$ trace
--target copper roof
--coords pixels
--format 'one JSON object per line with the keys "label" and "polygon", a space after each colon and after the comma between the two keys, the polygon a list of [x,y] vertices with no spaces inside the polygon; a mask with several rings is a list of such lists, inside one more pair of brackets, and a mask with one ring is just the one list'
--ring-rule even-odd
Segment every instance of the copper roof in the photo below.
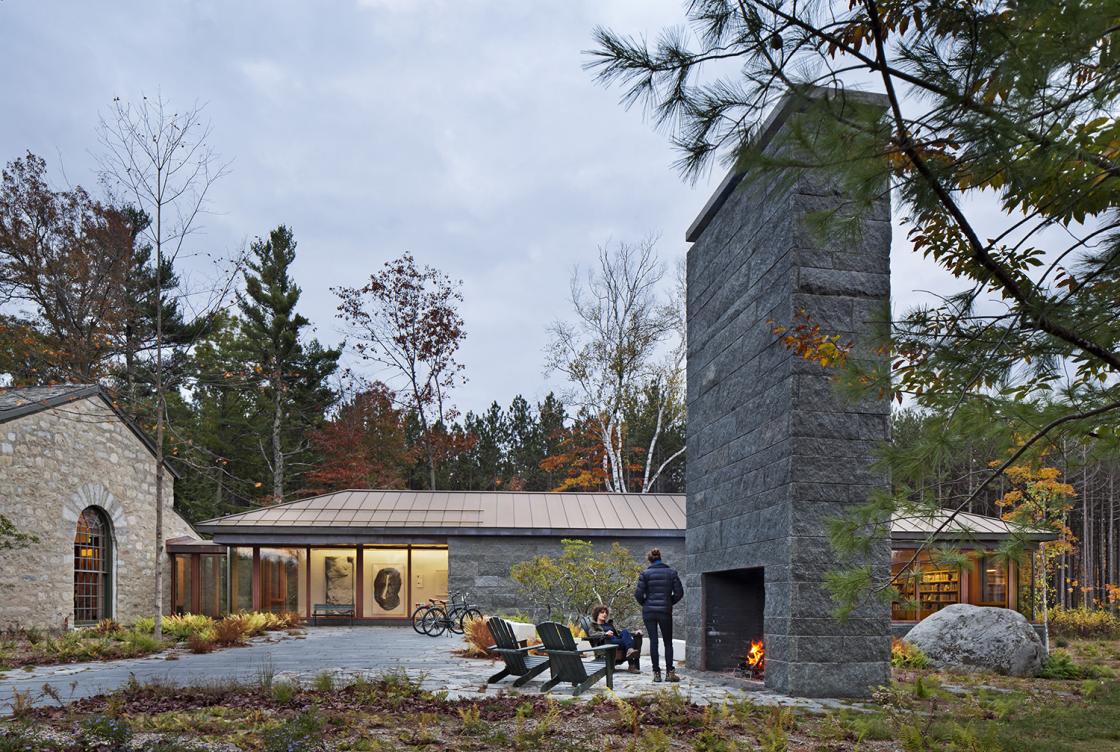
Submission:
{"label": "copper roof", "polygon": [[[207,520],[195,526],[201,532],[217,535],[237,533],[255,535],[305,532],[313,534],[356,530],[385,533],[514,534],[683,535],[686,528],[686,497],[682,494],[630,494],[597,492],[575,493],[362,490],[345,490]],[[1034,539],[1053,538],[1052,532],[1041,530],[1023,531],[998,518],[960,512],[938,537],[953,538],[1003,539],[1019,531]],[[923,539],[940,527],[948,513],[943,511],[930,515],[896,516],[892,521],[892,539]]]}
{"label": "copper roof", "polygon": [[668,494],[420,491],[381,490],[347,490],[230,515],[202,522],[196,527],[203,532],[218,534],[235,529],[241,532],[302,528],[317,531],[354,528],[447,530],[452,529],[530,531],[576,531],[595,532],[622,531],[631,533],[681,531],[685,529],[684,496]]}

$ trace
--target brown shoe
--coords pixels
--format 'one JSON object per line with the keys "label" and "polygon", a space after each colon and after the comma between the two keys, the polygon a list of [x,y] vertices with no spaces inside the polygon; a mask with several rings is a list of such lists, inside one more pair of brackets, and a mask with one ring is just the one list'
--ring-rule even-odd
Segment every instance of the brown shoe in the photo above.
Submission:
{"label": "brown shoe", "polygon": [[637,674],[641,673],[640,668],[636,665],[630,664],[626,670],[628,674],[629,673],[633,674]]}
{"label": "brown shoe", "polygon": [[670,669],[667,673],[665,678],[667,682],[679,682],[680,678],[675,671]]}

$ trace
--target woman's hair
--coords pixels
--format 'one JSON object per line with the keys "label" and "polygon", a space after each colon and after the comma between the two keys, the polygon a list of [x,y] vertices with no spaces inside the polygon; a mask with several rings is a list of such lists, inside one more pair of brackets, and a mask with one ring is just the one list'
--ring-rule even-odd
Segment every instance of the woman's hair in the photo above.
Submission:
{"label": "woman's hair", "polygon": [[609,609],[607,606],[600,604],[592,608],[591,613],[591,617],[593,621],[597,621],[600,614],[605,611],[609,613]]}
{"label": "woman's hair", "polygon": [[652,563],[653,562],[661,559],[661,552],[659,548],[651,548],[647,556],[647,560]]}

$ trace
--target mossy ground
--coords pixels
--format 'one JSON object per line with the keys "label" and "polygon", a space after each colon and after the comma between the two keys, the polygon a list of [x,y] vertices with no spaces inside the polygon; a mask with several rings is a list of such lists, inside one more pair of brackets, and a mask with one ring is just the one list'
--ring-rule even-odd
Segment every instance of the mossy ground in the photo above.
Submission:
{"label": "mossy ground", "polygon": [[[587,702],[498,693],[488,699],[451,701],[438,692],[424,691],[417,680],[398,673],[339,687],[327,675],[300,688],[264,679],[252,685],[219,685],[186,689],[134,684],[114,694],[78,701],[65,707],[20,708],[17,716],[0,726],[0,749],[74,750],[109,749],[186,750],[191,749],[302,750],[510,750],[538,752],[664,752],[695,749],[699,752],[887,750],[923,750],[1077,752],[1120,750],[1120,680],[1109,678],[1066,680],[1023,679],[911,669],[895,671],[895,680],[862,706],[820,714],[753,704],[750,697],[716,706],[696,706],[671,689],[623,701],[601,691]],[[1077,663],[1120,674],[1120,642],[1081,641],[1066,647]],[[105,741],[98,734],[127,734],[128,740]]]}

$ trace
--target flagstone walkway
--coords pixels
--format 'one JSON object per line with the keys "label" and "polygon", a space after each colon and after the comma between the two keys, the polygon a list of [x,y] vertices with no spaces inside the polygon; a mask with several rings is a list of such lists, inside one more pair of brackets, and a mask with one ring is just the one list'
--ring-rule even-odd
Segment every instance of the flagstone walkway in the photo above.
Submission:
{"label": "flagstone walkway", "polygon": [[[253,641],[249,646],[202,654],[175,652],[171,661],[166,654],[135,659],[12,670],[0,675],[0,713],[9,714],[14,692],[30,692],[37,705],[53,704],[52,693],[64,702],[120,689],[134,676],[139,683],[159,682],[178,685],[201,685],[226,682],[289,681],[307,682],[326,671],[343,680],[356,676],[374,676],[391,671],[402,671],[422,681],[423,689],[447,691],[449,699],[472,699],[503,692],[538,693],[545,677],[514,690],[509,679],[497,685],[486,685],[486,678],[499,670],[499,664],[488,660],[468,659],[452,654],[463,645],[461,637],[430,638],[405,627],[322,627],[308,629],[305,636]],[[748,691],[722,683],[718,676],[680,670],[680,685],[652,684],[647,658],[643,674],[618,673],[615,678],[615,693],[627,697],[657,690],[677,691],[698,704],[716,703],[748,695],[759,704],[796,706],[817,711],[849,705],[840,701],[790,698],[767,691]],[[602,683],[581,697],[587,698],[604,691]],[[570,691],[560,687],[552,693],[559,698],[570,695]]]}

